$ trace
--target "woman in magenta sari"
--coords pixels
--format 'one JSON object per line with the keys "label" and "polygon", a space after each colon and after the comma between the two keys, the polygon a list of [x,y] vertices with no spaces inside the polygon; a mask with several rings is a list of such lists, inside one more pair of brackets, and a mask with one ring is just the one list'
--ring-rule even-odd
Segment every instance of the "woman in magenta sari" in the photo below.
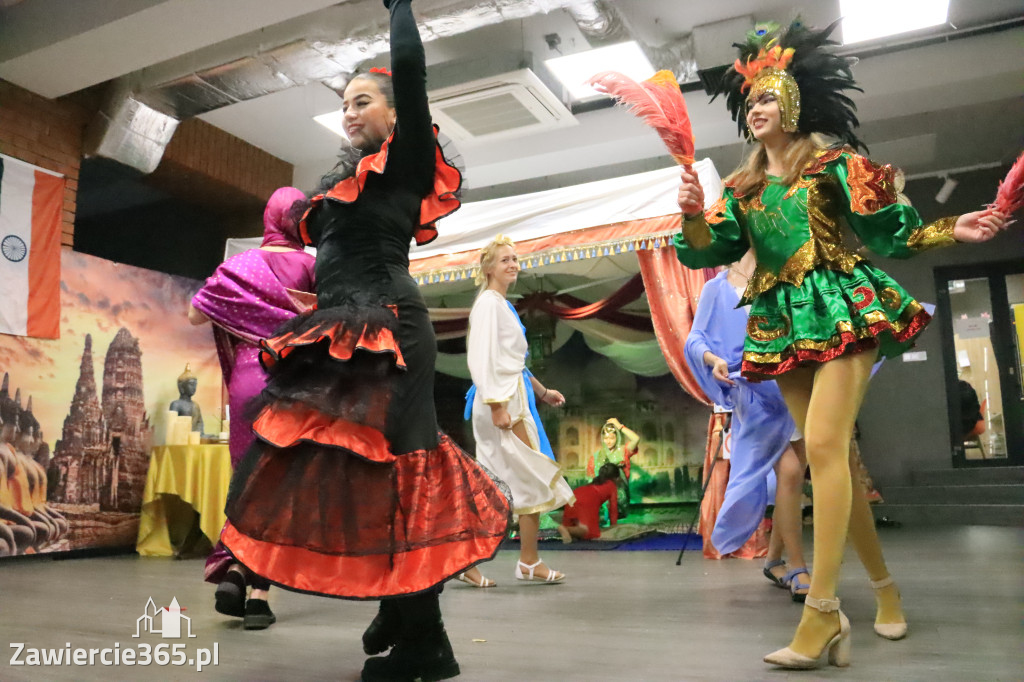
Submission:
{"label": "woman in magenta sari", "polygon": [[[246,408],[248,402],[260,394],[266,383],[266,376],[258,360],[260,340],[271,336],[280,325],[294,317],[314,301],[314,257],[304,251],[298,235],[298,217],[291,209],[296,202],[305,202],[305,195],[294,187],[283,187],[273,193],[264,212],[264,235],[261,247],[233,256],[221,264],[192,299],[188,317],[192,324],[212,322],[219,357],[229,397],[230,415],[229,448],[232,466],[236,467],[254,439]],[[264,629],[276,620],[266,601],[267,582],[257,576],[247,574],[219,542],[206,562],[205,580],[217,584],[216,609],[221,613],[244,618],[246,629]],[[247,583],[253,588],[249,601],[245,600]]]}

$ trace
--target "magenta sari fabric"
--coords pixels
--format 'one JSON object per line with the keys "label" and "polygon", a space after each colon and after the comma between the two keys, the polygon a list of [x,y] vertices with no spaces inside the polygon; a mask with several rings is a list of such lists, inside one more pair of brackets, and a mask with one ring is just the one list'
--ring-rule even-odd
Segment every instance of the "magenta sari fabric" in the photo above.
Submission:
{"label": "magenta sari fabric", "polygon": [[[271,336],[276,329],[306,308],[309,298],[301,295],[314,289],[314,257],[301,250],[282,252],[253,249],[237,255],[222,263],[192,299],[192,305],[212,320],[221,367],[228,392],[230,415],[229,449],[233,467],[237,465],[253,441],[252,424],[245,419],[247,403],[261,392],[267,380],[258,360],[258,345],[260,340]],[[219,542],[207,561],[205,574],[208,581],[218,583],[232,560]]]}

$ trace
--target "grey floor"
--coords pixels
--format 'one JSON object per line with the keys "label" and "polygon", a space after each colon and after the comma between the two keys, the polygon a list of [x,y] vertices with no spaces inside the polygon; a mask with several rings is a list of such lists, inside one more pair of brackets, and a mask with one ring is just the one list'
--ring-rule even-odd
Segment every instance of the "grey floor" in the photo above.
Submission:
{"label": "grey floor", "polygon": [[[902,588],[912,634],[902,642],[887,642],[872,634],[873,600],[864,573],[852,553],[848,556],[840,592],[853,627],[853,666],[798,673],[769,670],[761,661],[762,654],[786,644],[801,610],[760,575],[760,562],[704,560],[698,553],[688,554],[679,568],[670,552],[548,552],[545,559],[571,576],[565,586],[519,585],[512,578],[515,556],[505,551],[485,569],[500,586],[480,591],[456,582],[441,597],[450,635],[466,682],[753,680],[837,680],[1007,681],[1024,680],[1022,534],[1017,528],[963,527],[934,529],[889,529],[882,532],[890,565]],[[187,641],[187,653],[218,644],[219,664],[200,673],[185,667],[11,667],[11,648],[0,663],[0,680],[356,680],[363,661],[358,637],[375,612],[376,604],[330,600],[277,591],[272,600],[280,621],[267,631],[247,632],[212,610],[212,588],[200,581],[202,562],[125,557],[0,563],[0,640],[38,648],[95,648],[183,642],[187,640],[133,639],[135,624],[149,596],[161,607],[177,597],[198,636]]]}

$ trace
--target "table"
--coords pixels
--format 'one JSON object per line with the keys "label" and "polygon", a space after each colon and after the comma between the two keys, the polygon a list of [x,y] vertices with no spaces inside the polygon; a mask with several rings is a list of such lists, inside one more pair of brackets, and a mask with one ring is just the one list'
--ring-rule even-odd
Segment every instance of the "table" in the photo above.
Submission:
{"label": "table", "polygon": [[186,520],[167,496],[175,496],[199,513],[199,528],[212,545],[217,543],[225,520],[224,508],[232,472],[229,450],[226,444],[158,446],[152,449],[144,493],[136,549],[141,556],[174,556],[175,550],[171,543],[170,528],[183,523],[192,524],[195,515],[189,513]]}

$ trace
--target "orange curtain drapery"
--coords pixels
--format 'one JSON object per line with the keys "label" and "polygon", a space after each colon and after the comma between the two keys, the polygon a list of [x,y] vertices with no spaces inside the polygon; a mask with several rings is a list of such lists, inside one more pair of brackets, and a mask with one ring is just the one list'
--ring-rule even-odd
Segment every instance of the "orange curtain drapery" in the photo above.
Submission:
{"label": "orange curtain drapery", "polygon": [[716,270],[709,268],[693,270],[683,267],[676,257],[675,249],[670,245],[656,249],[640,250],[636,252],[650,308],[653,325],[660,347],[673,374],[683,389],[705,404],[711,404],[687,366],[684,354],[684,345],[691,328],[700,293],[705,283],[716,275]]}
{"label": "orange curtain drapery", "polygon": [[[703,539],[703,556],[709,559],[720,559],[724,558],[712,544],[711,537],[724,497],[730,474],[730,462],[722,458],[720,442],[723,437],[728,437],[728,433],[725,429],[729,419],[729,413],[712,413],[709,421],[703,472],[704,481],[707,485],[700,509],[700,520],[699,531]],[[738,549],[727,556],[746,559],[754,559],[766,556],[768,547],[768,531],[771,523],[765,518],[749,539]],[[717,456],[718,460],[712,471],[712,464]],[[711,481],[706,481],[710,471]]]}

